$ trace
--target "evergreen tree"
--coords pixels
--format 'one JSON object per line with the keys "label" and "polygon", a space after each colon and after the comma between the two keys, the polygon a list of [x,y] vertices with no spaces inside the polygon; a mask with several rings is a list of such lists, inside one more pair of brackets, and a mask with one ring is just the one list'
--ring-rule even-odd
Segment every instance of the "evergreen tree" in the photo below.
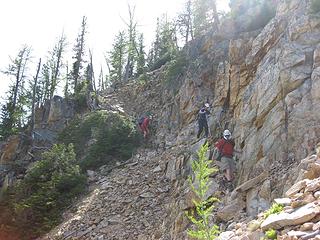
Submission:
{"label": "evergreen tree", "polygon": [[35,110],[37,98],[37,90],[38,78],[41,66],[41,59],[40,57],[39,61],[36,74],[34,78],[34,80],[32,84],[31,83],[32,93],[32,99],[31,114],[30,129],[31,135],[34,129],[35,119]]}
{"label": "evergreen tree", "polygon": [[7,98],[1,109],[1,113],[0,115],[1,119],[0,128],[0,138],[4,139],[10,135],[15,133],[25,125],[27,120],[27,115],[28,93],[25,88],[26,80],[26,75],[25,73],[28,67],[29,59],[30,61],[31,48],[25,44],[20,50],[16,58],[12,60],[8,68],[4,73],[14,78],[14,80],[10,86],[7,94]]}
{"label": "evergreen tree", "polygon": [[144,73],[145,73],[146,69],[145,68],[146,63],[144,47],[143,38],[143,34],[141,34],[139,38],[138,49],[137,66],[137,70],[136,75],[138,76]]}
{"label": "evergreen tree", "polygon": [[126,46],[127,54],[127,62],[125,68],[125,73],[123,77],[124,82],[126,82],[131,78],[133,77],[134,69],[136,66],[138,50],[137,51],[136,34],[137,34],[136,29],[137,21],[136,23],[134,15],[135,11],[135,8],[132,9],[129,5],[128,7],[129,19],[129,23],[126,23],[128,29],[127,30],[127,35],[128,37]]}
{"label": "evergreen tree", "polygon": [[56,90],[58,85],[61,80],[60,78],[61,74],[61,69],[63,66],[62,61],[63,63],[63,53],[65,52],[66,44],[66,38],[63,32],[55,45],[52,50],[48,52],[48,57],[46,61],[43,65],[39,80],[37,85],[38,85],[36,93],[36,97],[38,105],[42,104],[47,100],[52,98]]}
{"label": "evergreen tree", "polygon": [[[153,44],[153,49],[151,49],[149,54],[148,61],[149,70],[154,70],[158,68],[162,65],[171,60],[173,56],[175,56],[176,53],[178,49],[177,44],[176,30],[175,25],[173,22],[168,21],[167,17],[164,17],[162,22],[158,18],[156,33],[156,38]],[[149,63],[153,63],[152,65]]]}
{"label": "evergreen tree", "polygon": [[194,10],[193,8],[194,16],[194,31],[196,36],[199,36],[205,33],[208,29],[212,28],[212,26],[216,28],[217,29],[219,24],[219,20],[217,11],[216,6],[216,1],[214,0],[195,0],[194,3]]}
{"label": "evergreen tree", "polygon": [[50,98],[52,98],[59,82],[58,78],[60,74],[60,69],[62,65],[63,54],[65,50],[66,44],[66,38],[64,34],[63,32],[58,42],[54,47],[53,51],[49,53],[51,54],[50,64],[51,72],[50,87],[50,91],[49,89],[50,94]]}
{"label": "evergreen tree", "polygon": [[109,53],[109,59],[105,59],[108,61],[106,62],[110,62],[110,80],[112,84],[116,84],[120,82],[123,78],[123,70],[124,66],[125,52],[126,42],[125,33],[121,30],[116,37],[113,44],[112,49]]}
{"label": "evergreen tree", "polygon": [[66,65],[66,71],[65,82],[64,93],[64,97],[67,98],[68,98],[70,94],[69,91],[70,76],[68,62]]}
{"label": "evergreen tree", "polygon": [[181,35],[184,39],[186,45],[191,38],[192,41],[194,37],[193,32],[193,17],[192,6],[192,2],[191,0],[187,0],[186,4],[185,2],[185,7],[184,11],[180,14],[178,15],[177,24]]}
{"label": "evergreen tree", "polygon": [[73,63],[71,75],[72,75],[74,82],[74,91],[77,91],[77,87],[81,76],[81,69],[83,68],[85,48],[85,36],[87,32],[87,18],[83,15],[80,32],[77,38],[76,43],[73,49],[74,53],[73,59],[75,59],[75,62]]}

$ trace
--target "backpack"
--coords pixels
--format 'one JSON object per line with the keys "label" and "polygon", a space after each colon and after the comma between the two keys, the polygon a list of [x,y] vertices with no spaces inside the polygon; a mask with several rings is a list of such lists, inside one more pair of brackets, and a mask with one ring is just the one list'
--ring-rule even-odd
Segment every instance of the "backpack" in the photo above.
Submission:
{"label": "backpack", "polygon": [[215,159],[217,161],[221,161],[221,159],[223,155],[223,153],[222,153],[224,145],[228,142],[226,141],[225,141],[222,146],[221,148],[221,152],[217,147],[214,147],[213,153],[212,156],[213,154],[213,159]]}
{"label": "backpack", "polygon": [[145,118],[146,117],[141,117],[138,119],[138,123],[140,126],[143,122]]}

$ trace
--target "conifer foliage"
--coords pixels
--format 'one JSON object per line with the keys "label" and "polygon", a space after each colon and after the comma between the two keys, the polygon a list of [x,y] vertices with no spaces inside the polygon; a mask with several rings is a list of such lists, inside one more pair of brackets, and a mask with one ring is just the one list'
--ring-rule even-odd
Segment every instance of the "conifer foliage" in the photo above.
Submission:
{"label": "conifer foliage", "polygon": [[190,176],[189,180],[191,188],[197,197],[197,198],[193,200],[195,210],[190,212],[186,212],[188,219],[193,223],[195,227],[188,230],[188,234],[192,237],[201,240],[210,240],[215,239],[219,232],[218,227],[210,222],[212,219],[212,212],[214,207],[213,203],[218,200],[213,197],[208,197],[207,193],[210,186],[210,181],[209,176],[213,173],[217,171],[217,169],[210,167],[212,161],[207,158],[206,154],[208,150],[208,143],[202,146],[198,152],[198,160],[192,161],[192,167],[194,174],[194,181]]}

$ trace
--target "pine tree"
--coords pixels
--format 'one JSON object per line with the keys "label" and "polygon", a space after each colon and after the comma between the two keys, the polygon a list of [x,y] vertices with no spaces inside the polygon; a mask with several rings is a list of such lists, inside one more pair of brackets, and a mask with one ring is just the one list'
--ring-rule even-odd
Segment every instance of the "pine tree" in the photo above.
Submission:
{"label": "pine tree", "polygon": [[49,54],[51,54],[50,64],[51,70],[50,88],[49,93],[50,91],[50,98],[52,98],[59,82],[59,80],[58,78],[60,73],[60,69],[62,65],[63,54],[65,50],[66,44],[66,38],[63,32],[58,42],[54,47],[53,51]]}
{"label": "pine tree", "polygon": [[112,49],[109,53],[109,59],[107,59],[107,62],[110,62],[110,80],[112,84],[116,84],[120,82],[123,78],[123,73],[125,54],[125,50],[126,44],[125,33],[121,30],[116,37],[113,44]]}
{"label": "pine tree", "polygon": [[125,68],[125,73],[123,77],[123,81],[126,82],[131,78],[133,77],[134,71],[135,66],[136,66],[138,50],[137,49],[136,37],[137,33],[136,29],[137,23],[135,20],[135,15],[134,17],[135,12],[135,8],[133,7],[132,9],[129,5],[128,7],[129,19],[129,23],[126,23],[128,30],[127,28],[127,32],[128,40],[126,45],[127,53],[127,62]]}
{"label": "pine tree", "polygon": [[14,78],[14,80],[10,86],[7,94],[7,98],[1,109],[1,113],[0,136],[2,140],[10,135],[15,133],[21,129],[26,124],[27,120],[28,94],[25,87],[26,83],[26,72],[30,58],[31,50],[29,46],[25,45],[20,49],[16,58],[12,60],[12,63],[10,63],[8,69],[4,73]]}
{"label": "pine tree", "polygon": [[219,23],[219,19],[216,6],[216,1],[214,0],[195,0],[193,12],[194,12],[194,28],[195,36],[199,36],[205,33],[207,30],[212,28],[212,25],[216,30],[218,27]]}
{"label": "pine tree", "polygon": [[[172,59],[172,58],[176,53],[178,49],[175,24],[171,23],[173,22],[168,21],[167,17],[165,15],[162,22],[158,19],[156,32],[156,36],[155,40],[153,44],[153,48],[150,51],[148,58],[148,62],[149,70],[154,70],[158,68],[164,64]],[[153,63],[152,65],[150,64]]]}
{"label": "pine tree", "polygon": [[192,2],[191,0],[187,0],[186,4],[185,2],[185,7],[184,11],[180,14],[178,16],[177,23],[179,31],[182,37],[184,38],[185,43],[186,45],[191,38],[192,41],[194,37],[193,32],[193,17],[192,6]]}
{"label": "pine tree", "polygon": [[136,75],[138,76],[144,73],[145,73],[146,69],[145,68],[146,63],[144,47],[143,38],[143,34],[141,34],[139,38],[138,49],[137,66],[137,70]]}
{"label": "pine tree", "polygon": [[38,78],[41,66],[41,59],[40,57],[39,61],[36,74],[34,78],[34,80],[31,86],[32,88],[32,100],[31,115],[30,128],[30,132],[32,133],[34,129],[35,119],[35,112],[37,97],[37,90]]}
{"label": "pine tree", "polygon": [[73,64],[71,75],[72,75],[74,82],[74,91],[77,91],[78,84],[81,76],[81,69],[83,68],[85,48],[85,38],[87,31],[87,18],[83,15],[80,32],[77,38],[76,43],[73,50],[74,54],[73,59],[75,59],[75,61]]}

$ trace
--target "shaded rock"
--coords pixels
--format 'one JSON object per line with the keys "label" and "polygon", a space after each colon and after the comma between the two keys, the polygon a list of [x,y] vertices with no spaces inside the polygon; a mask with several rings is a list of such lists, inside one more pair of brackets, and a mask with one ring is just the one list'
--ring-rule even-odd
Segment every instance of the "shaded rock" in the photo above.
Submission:
{"label": "shaded rock", "polygon": [[235,217],[243,210],[245,206],[245,202],[239,199],[232,201],[230,204],[224,207],[217,212],[217,218],[222,220],[223,221],[228,221]]}
{"label": "shaded rock", "polygon": [[256,177],[247,181],[236,188],[235,190],[239,192],[243,192],[246,191],[255,186],[266,179],[268,176],[268,172],[263,172],[263,173]]}

